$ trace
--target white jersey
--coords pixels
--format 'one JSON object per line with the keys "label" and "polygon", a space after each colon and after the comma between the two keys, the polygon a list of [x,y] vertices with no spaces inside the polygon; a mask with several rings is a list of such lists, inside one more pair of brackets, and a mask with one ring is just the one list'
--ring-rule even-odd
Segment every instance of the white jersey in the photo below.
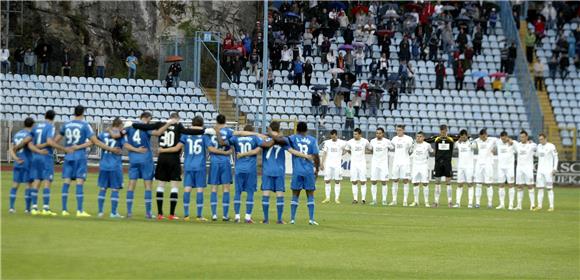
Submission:
{"label": "white jersey", "polygon": [[495,145],[497,141],[497,138],[489,137],[484,141],[480,139],[482,138],[478,138],[474,140],[478,152],[476,157],[476,161],[478,166],[482,166],[484,165],[491,166],[493,163],[493,157],[492,150]]}
{"label": "white jersey", "polygon": [[432,146],[428,143],[424,142],[420,143],[415,143],[413,149],[412,156],[411,154],[413,168],[417,167],[418,166],[427,166],[429,157],[433,150]]}
{"label": "white jersey", "polygon": [[538,168],[537,166],[538,173],[542,172],[543,173],[550,173],[555,170],[557,170],[558,162],[558,155],[557,151],[555,147],[552,143],[546,143],[545,145],[539,144],[537,145],[536,154],[538,158]]}
{"label": "white jersey", "polygon": [[351,166],[366,166],[366,159],[365,154],[367,149],[370,149],[370,144],[368,140],[364,138],[358,139],[360,140],[351,139],[347,141],[346,150],[350,151],[351,155]]}
{"label": "white jersey", "polygon": [[515,164],[515,155],[514,145],[509,143],[505,143],[499,139],[498,138],[496,145],[497,156],[498,162],[498,168],[511,169],[513,169]]}
{"label": "white jersey", "polygon": [[380,165],[386,167],[388,166],[388,151],[389,149],[393,149],[393,146],[390,140],[386,138],[382,138],[381,141],[376,138],[375,138],[371,140],[370,144],[373,152],[372,159],[372,166],[376,166]]}
{"label": "white jersey", "polygon": [[473,169],[474,163],[474,149],[476,148],[476,144],[470,140],[468,140],[463,142],[461,141],[456,142],[454,146],[458,151],[458,161],[457,163],[458,169],[463,168]]}
{"label": "white jersey", "polygon": [[325,154],[325,158],[324,167],[333,167],[337,168],[341,166],[343,152],[346,146],[346,141],[339,139],[335,141],[331,140],[327,140],[323,142],[322,150]]}
{"label": "white jersey", "polygon": [[532,142],[525,143],[517,142],[513,144],[517,154],[517,169],[526,169],[533,170],[534,160],[534,156],[536,151],[537,145]]}
{"label": "white jersey", "polygon": [[394,166],[401,165],[410,165],[410,154],[414,141],[411,137],[407,135],[400,136],[402,137],[397,136],[393,137],[391,141],[394,148],[394,157],[393,164]]}

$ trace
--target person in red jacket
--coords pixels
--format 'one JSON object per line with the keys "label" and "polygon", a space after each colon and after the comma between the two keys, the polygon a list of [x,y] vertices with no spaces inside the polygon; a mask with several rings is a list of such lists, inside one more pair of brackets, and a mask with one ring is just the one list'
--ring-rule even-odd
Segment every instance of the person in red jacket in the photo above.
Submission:
{"label": "person in red jacket", "polygon": [[464,74],[464,70],[461,62],[457,60],[456,65],[457,65],[455,71],[454,70],[455,76],[456,90],[463,90]]}
{"label": "person in red jacket", "polygon": [[536,44],[539,44],[544,36],[545,36],[545,24],[539,16],[538,18],[534,23],[534,28],[536,35]]}
{"label": "person in red jacket", "polygon": [[436,80],[436,89],[442,90],[443,88],[445,75],[446,75],[445,71],[445,67],[442,61],[440,59],[439,61],[435,68]]}

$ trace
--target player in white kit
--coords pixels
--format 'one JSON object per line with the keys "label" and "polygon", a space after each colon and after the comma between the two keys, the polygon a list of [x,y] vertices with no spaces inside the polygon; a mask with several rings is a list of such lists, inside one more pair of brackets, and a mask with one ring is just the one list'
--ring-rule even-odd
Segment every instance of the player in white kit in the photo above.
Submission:
{"label": "player in white kit", "polygon": [[539,134],[538,140],[539,144],[536,150],[536,155],[538,158],[538,162],[536,180],[536,186],[538,189],[538,202],[537,207],[533,210],[537,211],[542,209],[543,204],[544,188],[547,188],[549,203],[549,211],[554,211],[554,205],[553,178],[557,171],[558,163],[558,154],[555,146],[547,141],[545,134]]}
{"label": "player in white kit", "polygon": [[388,182],[389,178],[388,155],[388,151],[393,149],[393,146],[390,140],[384,137],[384,129],[380,127],[376,131],[376,138],[372,139],[370,143],[372,149],[371,174],[371,192],[373,201],[370,205],[375,205],[377,201],[377,181],[380,181],[382,185],[382,204],[387,205]]}
{"label": "player in white kit", "polygon": [[458,186],[456,190],[456,202],[453,208],[459,208],[461,205],[461,201],[463,190],[463,186],[467,184],[468,190],[468,204],[473,206],[473,196],[474,192],[472,182],[473,184],[474,160],[474,151],[476,147],[476,144],[470,140],[467,130],[464,129],[460,131],[460,138],[455,144],[454,148],[458,151],[457,172],[457,182]]}
{"label": "player in white kit", "polygon": [[391,142],[394,147],[394,156],[392,170],[392,201],[389,205],[393,206],[397,204],[397,196],[399,180],[402,179],[404,186],[404,197],[408,196],[409,187],[408,185],[410,177],[410,155],[414,142],[412,138],[404,133],[404,125],[397,125],[396,130],[396,136],[392,138]]}
{"label": "player in white kit", "polygon": [[342,179],[342,158],[346,145],[346,141],[339,139],[338,138],[336,129],[330,132],[330,139],[323,142],[323,146],[321,150],[323,154],[320,167],[320,170],[324,172],[325,188],[325,198],[321,203],[327,203],[330,201],[331,191],[331,181],[334,181],[335,185],[334,184],[335,201],[338,205],[340,202],[340,194],[341,188],[340,183]]}
{"label": "player in white kit", "polygon": [[[412,161],[411,175],[411,179],[413,186],[414,202],[410,206],[419,206],[419,196],[420,186],[423,186],[423,190],[425,205],[426,207],[430,207],[429,202],[429,186],[430,174],[428,166],[428,160],[430,155],[434,153],[434,151],[430,144],[424,141],[424,135],[421,131],[416,134],[416,143],[413,145],[411,157]],[[407,195],[405,192],[403,206],[407,206]]]}
{"label": "player in white kit", "polygon": [[[514,152],[515,153],[513,142],[508,136],[507,131],[502,131],[500,137],[492,151],[497,155],[497,176],[496,181],[498,185],[499,204],[495,209],[505,209],[505,189],[506,183],[509,187],[513,191],[514,178],[515,160]],[[510,211],[513,206],[513,196],[510,195]],[[518,207],[521,207],[521,202],[518,193]]]}
{"label": "player in white kit", "polygon": [[[492,150],[496,143],[497,138],[489,137],[485,128],[479,131],[479,138],[473,141],[476,145],[477,154],[476,159],[476,165],[474,171],[474,181],[476,182],[475,195],[475,208],[479,208],[482,194],[482,184],[488,184],[487,191],[488,208],[492,208],[493,192],[493,157]],[[472,208],[472,205],[468,205],[468,208]]]}
{"label": "player in white kit", "polygon": [[358,190],[360,185],[362,184],[361,191],[362,204],[366,204],[366,192],[367,188],[366,184],[367,176],[366,159],[365,155],[367,150],[370,150],[370,144],[368,140],[362,137],[362,132],[359,128],[355,128],[353,133],[354,138],[347,141],[347,144],[345,150],[350,152],[351,157],[350,160],[350,177],[352,185],[353,199],[353,204],[358,204]]}
{"label": "player in white kit", "polygon": [[[520,133],[520,141],[513,144],[517,154],[516,178],[515,182],[518,189],[518,199],[519,197],[519,193],[524,191],[524,187],[527,185],[530,202],[530,210],[534,210],[535,206],[534,173],[533,171],[534,167],[534,156],[536,151],[537,145],[531,141],[530,142],[528,134],[524,129]],[[512,191],[510,188],[510,196]]]}

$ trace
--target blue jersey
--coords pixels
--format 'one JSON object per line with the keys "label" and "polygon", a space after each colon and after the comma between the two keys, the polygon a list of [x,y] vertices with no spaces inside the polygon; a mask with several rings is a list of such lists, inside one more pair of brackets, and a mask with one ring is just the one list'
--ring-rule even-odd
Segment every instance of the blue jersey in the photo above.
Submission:
{"label": "blue jersey", "polygon": [[[64,138],[65,141],[64,146],[67,147],[71,147],[75,145],[79,145],[83,144],[94,135],[94,133],[90,125],[86,121],[78,120],[73,120],[67,122],[62,125],[60,129],[60,133]],[[71,153],[65,155],[65,160],[81,160],[87,158],[86,149],[79,149]]]}
{"label": "blue jersey", "polygon": [[[276,177],[285,175],[285,152],[288,148],[288,142],[286,139],[286,145],[280,145],[276,144],[269,148],[263,150],[262,156],[263,176],[269,176]],[[269,137],[267,141],[271,141]]]}
{"label": "blue jersey", "polygon": [[147,149],[147,153],[128,152],[130,163],[138,163],[153,162],[153,157],[151,147],[151,137],[152,131],[145,131],[136,129],[132,127],[130,127],[126,130],[126,134],[124,139],[125,143],[127,143],[136,148],[143,147]]}
{"label": "blue jersey", "polygon": [[[319,153],[318,146],[315,138],[308,135],[305,136],[298,134],[289,137],[290,147],[293,149],[308,155],[318,155]],[[292,158],[293,174],[303,176],[310,175],[314,173],[314,165],[312,161],[299,157],[293,155]]]}
{"label": "blue jersey", "polygon": [[[226,155],[216,154],[210,153],[210,159],[212,163],[229,163],[230,161],[230,155]],[[233,130],[230,128],[223,128],[220,130],[220,134],[223,140],[227,142],[233,135]],[[218,142],[215,135],[211,137],[211,145],[216,148],[225,151],[229,150],[231,148],[228,146],[221,146]]]}
{"label": "blue jersey", "polygon": [[[255,136],[250,136],[242,137],[232,136],[229,141],[234,148],[237,153],[245,153],[250,151],[262,145],[262,141],[259,137]],[[235,174],[244,173],[255,173],[257,170],[257,156],[255,155],[253,156],[249,156],[238,159],[236,159],[235,166]]]}
{"label": "blue jersey", "polygon": [[[113,153],[109,151],[103,150],[102,151],[100,163],[100,170],[105,171],[114,171],[122,169],[122,155]],[[108,146],[113,148],[117,148],[122,149],[124,143],[124,139],[120,138],[114,139],[109,132],[103,132],[98,135],[98,139]]]}
{"label": "blue jersey", "polygon": [[[16,152],[17,157],[24,161],[22,164],[15,162],[14,164],[14,168],[29,168],[32,155],[31,151],[30,151],[26,145],[23,148]],[[13,144],[14,146],[18,146],[25,138],[30,137],[31,137],[31,132],[25,129],[23,129],[14,135],[13,140],[12,138]]]}
{"label": "blue jersey", "polygon": [[[55,128],[51,123],[47,122],[43,122],[38,124],[34,126],[32,131],[31,132],[32,140],[35,145],[39,145],[47,143],[48,139],[54,138],[55,134]],[[48,146],[42,149],[49,151],[48,152],[48,156],[51,156],[53,152],[53,148],[50,146]]]}
{"label": "blue jersey", "polygon": [[188,135],[182,134],[180,138],[180,142],[184,145],[184,171],[198,171],[206,169],[207,149],[211,144],[211,140],[209,136],[205,135]]}

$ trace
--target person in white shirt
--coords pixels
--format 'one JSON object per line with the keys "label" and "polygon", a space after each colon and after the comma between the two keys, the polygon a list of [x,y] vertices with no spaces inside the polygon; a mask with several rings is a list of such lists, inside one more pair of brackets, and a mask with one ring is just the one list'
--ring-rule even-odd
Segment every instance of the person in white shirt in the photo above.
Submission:
{"label": "person in white shirt", "polygon": [[[530,210],[534,210],[535,206],[534,173],[533,171],[534,167],[534,156],[536,151],[537,145],[529,140],[529,135],[524,129],[520,133],[520,142],[515,142],[514,145],[517,155],[517,163],[515,180],[516,186],[518,189],[518,199],[519,197],[519,193],[524,191],[524,187],[527,185],[530,202]],[[510,193],[511,195],[511,188]]]}
{"label": "person in white shirt", "polygon": [[[475,195],[475,208],[479,208],[482,194],[482,184],[488,184],[487,191],[488,208],[492,208],[493,194],[493,157],[492,150],[498,139],[493,137],[489,137],[485,128],[479,131],[479,138],[474,141],[476,145],[477,154],[476,159],[476,163],[474,175],[474,181],[476,182]],[[468,205],[468,208],[472,208],[472,205]]]}
{"label": "person in white shirt", "polygon": [[[510,196],[509,209],[513,211],[513,199],[512,192],[514,185],[515,153],[513,142],[508,136],[507,131],[502,131],[500,137],[492,151],[497,155],[497,176],[496,181],[498,185],[499,204],[495,209],[505,209],[505,186],[508,185],[510,189]],[[518,195],[518,208],[521,208],[521,202],[519,192]]]}
{"label": "person in white shirt", "polygon": [[377,182],[380,181],[382,185],[382,204],[387,205],[388,182],[389,178],[388,155],[388,151],[394,148],[390,140],[384,137],[385,132],[383,128],[379,127],[376,131],[376,137],[369,142],[372,149],[371,174],[371,192],[373,201],[370,205],[375,205],[377,201]]}
{"label": "person in white shirt", "polygon": [[11,73],[11,68],[10,59],[9,61],[10,54],[9,49],[2,49],[0,52],[0,56],[1,72],[4,73]]}
{"label": "person in white shirt", "polygon": [[[426,207],[430,207],[429,202],[429,185],[430,175],[428,167],[428,160],[430,155],[434,153],[434,151],[430,144],[424,141],[424,135],[421,131],[416,134],[416,142],[413,147],[413,151],[411,156],[412,160],[412,167],[411,178],[413,186],[414,202],[410,206],[419,206],[419,196],[420,186],[423,186],[423,192]],[[407,206],[407,198],[405,194],[404,199],[403,206]]]}
{"label": "person in white shirt", "polygon": [[473,206],[473,196],[474,194],[473,185],[474,161],[475,163],[474,155],[474,151],[476,147],[476,144],[470,140],[467,130],[464,129],[460,131],[460,136],[459,141],[455,144],[454,148],[458,150],[457,171],[457,177],[456,202],[453,208],[459,208],[461,205],[461,201],[463,190],[463,186],[467,184],[468,190],[468,204]]}
{"label": "person in white shirt", "polygon": [[538,138],[539,144],[536,150],[536,155],[538,158],[536,181],[536,187],[538,190],[538,202],[537,206],[534,210],[536,211],[541,210],[543,205],[544,189],[545,187],[547,189],[549,204],[549,211],[554,211],[553,177],[557,171],[558,163],[558,154],[555,146],[551,143],[547,142],[546,135],[542,133]]}
{"label": "person in white shirt", "polygon": [[325,198],[321,203],[326,203],[330,202],[331,190],[331,181],[334,180],[335,186],[334,184],[335,201],[338,205],[341,202],[339,201],[341,188],[340,183],[342,179],[342,158],[346,145],[346,141],[339,139],[338,138],[336,129],[330,132],[330,139],[323,142],[321,163],[320,170],[324,172],[325,188]]}
{"label": "person in white shirt", "polygon": [[350,152],[350,177],[352,185],[353,199],[353,204],[358,204],[358,190],[362,182],[361,193],[362,203],[366,204],[366,192],[367,188],[366,183],[367,178],[366,157],[365,158],[366,151],[371,149],[369,141],[362,137],[362,132],[359,128],[355,128],[353,136],[354,138],[347,141],[345,150]]}
{"label": "person in white shirt", "polygon": [[403,189],[405,199],[408,195],[409,187],[408,185],[411,173],[410,162],[410,155],[414,142],[412,138],[404,133],[404,125],[397,125],[396,130],[396,136],[392,138],[391,142],[394,147],[394,155],[392,171],[392,202],[388,205],[393,206],[397,205],[397,196],[399,180],[402,179],[404,185]]}

